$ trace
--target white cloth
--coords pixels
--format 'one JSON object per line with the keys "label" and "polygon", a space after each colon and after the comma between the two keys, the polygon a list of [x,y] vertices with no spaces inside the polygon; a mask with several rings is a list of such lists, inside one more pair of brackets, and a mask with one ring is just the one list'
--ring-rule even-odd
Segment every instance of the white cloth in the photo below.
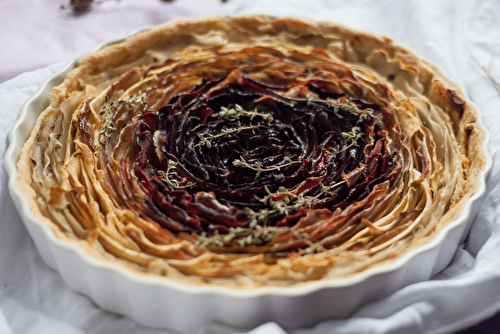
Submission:
{"label": "white cloth", "polygon": [[0,0],[0,81],[11,78],[20,73],[61,62],[65,62],[89,52],[101,43],[112,39],[121,38],[136,30],[177,18],[190,18],[206,16],[217,14],[222,11],[222,0],[180,0],[168,2],[164,0],[101,0],[87,1],[95,3],[90,12],[74,15],[69,6],[70,0]]}
{"label": "white cloth", "polygon": [[[445,74],[462,86],[466,94],[481,110],[483,122],[492,135],[489,150],[493,159],[493,169],[487,181],[488,189],[468,238],[458,249],[451,264],[429,281],[410,285],[385,298],[362,307],[349,319],[332,319],[318,324],[314,327],[286,331],[273,323],[266,323],[246,333],[259,334],[389,333],[451,333],[480,321],[500,311],[500,174],[497,155],[500,141],[500,115],[497,111],[500,104],[500,92],[495,88],[494,81],[500,82],[500,10],[496,0],[485,1],[451,0],[436,1],[358,0],[349,2],[342,0],[277,0],[230,0],[224,6],[218,1],[197,0],[178,0],[172,4],[156,1],[109,0],[96,5],[93,11],[76,18],[58,8],[61,3],[45,0],[1,0],[0,5],[0,50],[7,50],[0,53],[0,80],[15,77],[0,85],[0,132],[3,139],[0,143],[1,164],[8,144],[7,135],[18,115],[22,105],[36,90],[44,78],[61,68],[61,63],[91,50],[101,42],[127,34],[137,28],[177,17],[195,17],[218,13],[292,15],[339,22],[358,29],[386,35],[440,66]],[[100,309],[88,298],[70,290],[55,271],[47,267],[38,254],[15,209],[7,189],[6,168],[0,168],[0,333],[140,333],[144,334],[173,332],[145,327],[130,319]],[[198,334],[224,334],[242,332],[236,329],[208,323]],[[40,69],[18,75],[35,67]],[[469,48],[476,62],[469,54]]]}

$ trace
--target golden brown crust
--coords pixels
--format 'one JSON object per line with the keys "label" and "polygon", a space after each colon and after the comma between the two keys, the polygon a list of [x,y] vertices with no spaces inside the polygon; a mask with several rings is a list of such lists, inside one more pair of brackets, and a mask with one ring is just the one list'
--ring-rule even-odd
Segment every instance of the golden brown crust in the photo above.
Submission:
{"label": "golden brown crust", "polygon": [[[35,215],[51,227],[58,237],[83,247],[93,256],[121,263],[132,270],[151,275],[161,275],[192,284],[216,283],[234,287],[290,285],[313,280],[339,278],[391,261],[428,242],[444,227],[460,215],[464,205],[478,188],[478,175],[486,164],[485,133],[478,123],[478,114],[456,86],[442,75],[438,69],[386,38],[355,31],[330,22],[315,22],[294,18],[272,18],[261,16],[241,16],[175,22],[147,30],[81,58],[62,83],[52,89],[50,106],[42,112],[19,160],[17,185],[25,194]],[[230,229],[233,236],[197,233],[184,227],[176,220],[151,211],[146,191],[136,168],[138,123],[145,111],[160,109],[207,78],[221,80],[214,88],[240,84],[248,78],[264,86],[280,101],[309,102],[346,110],[371,123],[363,150],[370,155],[379,154],[390,170],[365,196],[345,206],[301,208],[285,217],[282,221],[296,221],[295,225],[272,228],[257,220],[262,229],[251,231],[261,239],[248,239],[248,229]],[[230,217],[237,209],[220,203],[213,192],[198,190],[192,199],[197,209],[202,204]],[[340,182],[355,186],[371,169],[363,164],[344,173]],[[152,131],[152,150],[158,152],[169,134]],[[184,179],[166,179],[164,186],[175,190],[192,184]],[[306,85],[315,79],[327,84],[317,92]],[[350,147],[328,151],[335,157],[357,145],[352,141]],[[198,212],[185,220],[194,224],[204,219]],[[297,200],[275,189],[272,200],[282,196]],[[318,189],[320,181],[305,181],[292,191],[314,182]],[[333,102],[320,94],[345,97]],[[328,202],[326,192],[321,192],[321,200]],[[204,146],[201,140],[190,146]],[[374,108],[378,115],[367,114]]]}

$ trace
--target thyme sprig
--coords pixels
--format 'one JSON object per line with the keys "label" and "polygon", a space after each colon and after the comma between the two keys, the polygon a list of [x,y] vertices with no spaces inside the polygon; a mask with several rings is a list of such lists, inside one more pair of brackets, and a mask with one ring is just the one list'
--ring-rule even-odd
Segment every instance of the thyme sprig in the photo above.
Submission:
{"label": "thyme sprig", "polygon": [[357,116],[359,116],[359,110],[356,105],[352,104],[351,100],[349,99],[342,102],[338,100],[335,100],[331,98],[327,98],[326,102],[333,108],[335,114],[342,110],[343,112],[347,112]]}
{"label": "thyme sprig", "polygon": [[115,125],[113,121],[111,121],[112,114],[116,111],[116,107],[113,102],[109,102],[107,94],[104,98],[105,102],[102,106],[99,115],[103,116],[102,126],[98,133],[103,136],[107,138],[111,135],[111,133],[115,131],[116,129]]}
{"label": "thyme sprig", "polygon": [[243,109],[239,104],[235,104],[233,108],[220,107],[222,108],[219,112],[219,117],[223,119],[232,120],[236,120],[243,116],[249,117],[251,122],[255,117],[260,117],[264,120],[268,122],[269,124],[273,122],[273,118],[272,114],[268,113],[259,113],[256,108],[252,111],[248,111]]}
{"label": "thyme sprig", "polygon": [[309,247],[304,249],[304,254],[311,254],[323,252],[327,250],[322,244],[319,240],[318,242],[314,243],[312,243]]}
{"label": "thyme sprig", "polygon": [[307,93],[306,96],[307,102],[307,106],[310,106],[315,98],[315,96],[313,94],[309,93]]}
{"label": "thyme sprig", "polygon": [[233,166],[236,167],[245,168],[250,169],[256,171],[256,174],[255,179],[258,179],[263,172],[278,171],[282,168],[289,166],[296,163],[300,163],[302,161],[293,161],[288,157],[284,157],[285,163],[281,165],[274,165],[264,168],[262,166],[259,162],[255,162],[252,164],[248,163],[241,155],[240,158],[241,159],[237,159],[232,162]]}
{"label": "thyme sprig", "polygon": [[359,147],[358,140],[363,136],[362,132],[358,132],[356,128],[352,128],[352,130],[347,132],[342,132],[341,134],[344,139],[346,142],[344,146],[339,150],[331,148],[333,149],[331,151],[325,150],[331,154],[338,154],[353,147]]}
{"label": "thyme sprig", "polygon": [[227,136],[231,134],[238,133],[242,131],[255,129],[259,127],[259,125],[242,126],[240,122],[238,122],[238,126],[235,128],[228,130],[223,128],[220,133],[216,134],[206,133],[198,133],[197,135],[199,139],[199,142],[194,146],[206,146],[207,148],[211,148],[212,146],[212,141],[219,138]]}
{"label": "thyme sprig", "polygon": [[[218,116],[222,119],[233,121],[237,121],[237,127],[229,130],[225,128],[222,129],[220,133],[214,134],[208,133],[198,133],[199,142],[194,146],[205,146],[211,149],[213,141],[219,138],[225,137],[231,134],[238,133],[242,131],[249,130],[254,130],[261,126],[259,125],[252,125],[251,122],[255,117],[260,117],[269,123],[272,123],[273,119],[272,115],[268,113],[260,113],[255,109],[252,111],[248,111],[242,108],[239,104],[235,104],[234,108],[221,107]],[[244,127],[239,120],[241,116],[245,116],[250,118],[250,125]]]}
{"label": "thyme sprig", "polygon": [[373,108],[359,109],[355,104],[354,105],[350,99],[343,102],[329,98],[328,97],[327,102],[334,110],[334,113],[338,113],[341,110],[349,113],[359,117],[360,120],[364,121],[370,118],[374,119],[378,124],[380,126],[382,126],[382,121],[383,117],[380,115],[375,115],[375,112]]}
{"label": "thyme sprig", "polygon": [[363,110],[362,109],[362,113],[359,119],[363,121],[369,118],[371,118],[375,120],[378,124],[380,126],[382,126],[382,115],[375,115],[375,113],[373,109],[371,108],[367,108]]}
{"label": "thyme sprig", "polygon": [[138,111],[141,112],[143,111],[148,102],[148,98],[145,96],[141,94],[137,95],[132,94],[125,100],[120,100],[117,102],[121,105],[127,105],[128,108],[132,108],[135,105],[139,106],[138,107]]}
{"label": "thyme sprig", "polygon": [[[257,224],[260,222],[265,224],[268,218],[271,214],[278,213],[286,215],[299,211],[301,207],[310,208],[320,203],[327,197],[332,196],[332,190],[339,185],[345,183],[344,180],[327,186],[320,183],[321,188],[318,194],[314,196],[305,196],[301,194],[295,194],[281,186],[276,192],[271,193],[267,185],[265,188],[267,195],[260,200],[270,208],[255,211],[247,207],[244,209],[250,220],[248,228],[239,227],[235,228],[231,227],[227,234],[221,235],[216,231],[212,236],[208,237],[205,232],[198,236],[196,243],[197,246],[202,247],[211,246],[220,248],[236,244],[241,248],[251,245],[264,245],[275,241],[281,233],[292,233],[296,239],[306,238],[310,235],[306,233],[301,233],[287,228],[272,226],[264,226]],[[308,242],[308,247],[304,251],[305,254],[311,254],[325,250],[323,246],[319,243]],[[277,250],[283,243],[274,243],[271,248],[272,251]]]}
{"label": "thyme sprig", "polygon": [[327,198],[332,196],[332,190],[336,187],[346,182],[344,180],[336,183],[332,183],[327,186],[322,183],[320,183],[321,190],[315,196],[306,196],[302,194],[297,194],[290,191],[284,187],[279,187],[276,192],[271,193],[268,187],[265,185],[265,189],[268,194],[263,198],[260,201],[270,207],[258,211],[255,211],[249,208],[244,208],[250,220],[249,226],[251,227],[258,226],[259,222],[266,224],[269,216],[276,213],[283,215],[288,215],[299,211],[302,207],[307,208],[313,207],[321,203]]}
{"label": "thyme sprig", "polygon": [[[305,196],[301,194],[296,194],[290,191],[284,187],[279,187],[277,192],[271,193],[266,185],[265,189],[268,194],[260,201],[263,203],[269,205],[272,209],[272,213],[277,212],[283,215],[288,215],[291,213],[299,211],[301,207],[310,208],[316,205],[321,201],[319,197],[323,195],[323,191],[321,191],[315,196]],[[282,200],[275,200],[275,198],[282,198]]]}
{"label": "thyme sprig", "polygon": [[194,184],[190,182],[189,182],[183,185],[175,178],[178,177],[176,170],[175,170],[178,164],[178,163],[172,160],[168,160],[166,172],[161,170],[157,173],[162,176],[161,180],[165,182],[172,190],[179,189],[184,189],[192,186]]}
{"label": "thyme sprig", "polygon": [[110,101],[107,95],[104,96],[104,103],[101,108],[99,115],[103,116],[102,126],[98,133],[106,138],[108,138],[115,130],[116,132],[116,127],[114,123],[111,119],[113,114],[118,110],[117,105],[125,105],[130,108],[137,104],[139,112],[143,112],[143,108],[147,105],[148,101],[147,97],[139,93],[138,95],[131,94],[126,100],[122,100],[114,101]]}
{"label": "thyme sprig", "polygon": [[272,226],[266,227],[262,227],[258,226],[258,229],[235,227],[237,228],[231,227],[228,233],[221,235],[217,231],[210,237],[203,231],[198,237],[195,244],[200,247],[212,246],[220,248],[237,244],[239,248],[243,249],[245,247],[251,245],[262,245],[274,241],[283,230],[285,229]]}
{"label": "thyme sprig", "polygon": [[358,138],[359,140],[362,136],[362,133],[357,131],[357,129],[356,128],[352,128],[352,130],[348,132],[342,132],[341,134],[345,141],[349,148],[353,146],[356,147],[360,146],[358,144]]}

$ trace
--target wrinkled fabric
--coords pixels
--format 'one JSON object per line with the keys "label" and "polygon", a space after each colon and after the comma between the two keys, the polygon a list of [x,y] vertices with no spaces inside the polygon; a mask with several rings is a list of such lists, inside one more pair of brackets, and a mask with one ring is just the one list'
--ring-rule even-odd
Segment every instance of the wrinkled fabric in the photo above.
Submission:
{"label": "wrinkled fabric", "polygon": [[[429,281],[410,285],[385,298],[362,307],[348,319],[330,319],[310,328],[285,330],[272,322],[247,331],[208,323],[199,334],[225,333],[280,334],[361,333],[450,333],[467,327],[500,311],[500,189],[497,153],[500,141],[500,119],[498,115],[500,71],[500,7],[495,0],[473,1],[395,1],[391,0],[371,1],[312,0],[308,1],[230,0],[224,4],[218,1],[178,0],[172,3],[152,0],[138,2],[130,0],[109,0],[95,5],[91,12],[76,17],[58,7],[63,3],[40,0],[21,1],[3,0],[0,4],[0,49],[0,81],[8,80],[0,85],[0,130],[4,139],[0,141],[1,163],[8,145],[8,132],[17,118],[22,104],[33,94],[44,79],[62,67],[62,63],[87,52],[106,40],[123,36],[138,28],[178,17],[197,17],[215,14],[238,14],[261,13],[271,15],[291,15],[338,22],[354,28],[387,36],[441,67],[445,75],[459,84],[481,112],[483,121],[491,136],[489,151],[493,160],[493,168],[488,177],[486,194],[465,243],[459,246],[450,265]],[[100,309],[88,298],[72,291],[63,282],[60,276],[43,262],[21,221],[8,192],[6,171],[3,166],[0,170],[0,286],[0,333],[172,333],[171,331],[147,328],[128,318]]]}

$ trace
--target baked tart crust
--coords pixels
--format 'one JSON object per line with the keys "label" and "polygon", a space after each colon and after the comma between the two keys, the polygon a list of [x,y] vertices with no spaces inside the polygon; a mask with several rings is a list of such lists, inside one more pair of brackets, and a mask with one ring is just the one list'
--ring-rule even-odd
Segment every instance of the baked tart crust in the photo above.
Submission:
{"label": "baked tart crust", "polygon": [[439,69],[387,38],[360,32],[333,23],[261,16],[239,16],[180,21],[148,29],[80,58],[61,84],[52,88],[50,104],[41,114],[19,158],[16,185],[24,192],[33,214],[52,229],[57,237],[85,249],[93,257],[121,264],[136,273],[165,277],[188,284],[214,284],[239,288],[266,286],[293,286],[311,281],[341,279],[395,260],[435,238],[439,231],[456,219],[479,186],[478,176],[486,166],[485,131],[479,124],[478,113],[456,85],[442,75]]}

